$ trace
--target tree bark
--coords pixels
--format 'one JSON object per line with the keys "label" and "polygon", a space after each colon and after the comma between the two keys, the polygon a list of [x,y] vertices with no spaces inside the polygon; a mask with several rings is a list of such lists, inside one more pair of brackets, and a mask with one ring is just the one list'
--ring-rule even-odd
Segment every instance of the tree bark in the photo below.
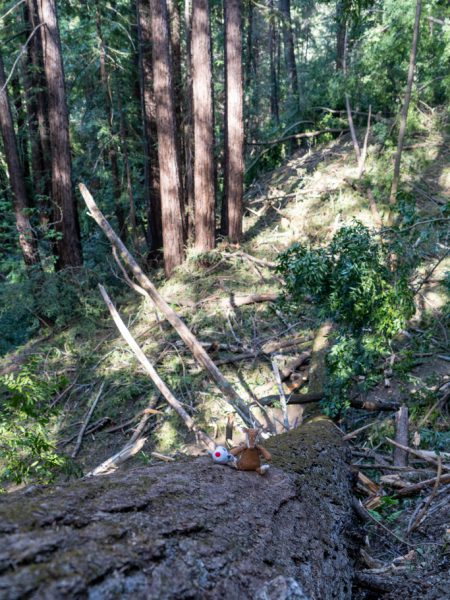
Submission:
{"label": "tree bark", "polygon": [[276,22],[275,21],[276,17],[274,11],[274,0],[269,0],[269,7],[271,11],[269,26],[269,49],[270,71],[270,107],[271,115],[277,125],[279,125],[280,118],[279,117],[279,93],[277,73],[276,65],[277,49]]}
{"label": "tree bark", "polygon": [[4,535],[0,554],[0,589],[5,597],[73,598],[77,597],[118,598],[126,600],[208,598],[301,599],[350,600],[353,569],[349,556],[350,542],[346,535],[352,521],[350,471],[339,433],[329,421],[320,420],[273,438],[265,445],[272,453],[274,465],[264,477],[215,464],[207,457],[142,467],[56,486],[29,488],[0,498],[0,533]]}
{"label": "tree bark", "polygon": [[300,96],[296,62],[294,41],[292,28],[291,13],[291,4],[290,0],[280,0],[280,11],[283,15],[283,33],[285,57],[286,66],[290,83],[292,96],[295,101],[297,107],[298,107]]}
{"label": "tree bark", "polygon": [[58,242],[58,255],[57,268],[82,266],[82,254],[80,232],[77,207],[73,193],[71,177],[72,172],[68,114],[66,101],[64,75],[59,32],[55,0],[38,0],[39,16],[43,27],[41,27],[44,65],[48,91],[49,132],[52,162],[52,201],[57,212],[56,217],[56,230],[61,233],[61,238]]}
{"label": "tree bark", "polygon": [[390,194],[389,202],[391,209],[389,217],[389,224],[392,224],[393,218],[392,210],[396,203],[396,199],[400,176],[400,167],[408,114],[411,96],[416,60],[419,37],[420,29],[420,20],[422,4],[422,0],[417,0],[416,6],[415,19],[412,44],[410,56],[406,90],[401,114],[397,148],[395,159],[393,179]]}
{"label": "tree bark", "polygon": [[0,54],[0,125],[8,170],[10,183],[13,195],[13,204],[16,220],[16,225],[19,237],[19,242],[26,267],[31,267],[40,264],[40,260],[37,241],[29,218],[27,214],[27,209],[29,206],[26,189],[25,181],[19,156],[11,111],[7,92],[7,88],[3,89],[6,81],[2,57]]}
{"label": "tree bark", "polygon": [[338,0],[336,10],[336,71],[343,71],[345,67],[346,39],[347,21],[345,11],[346,0]]}
{"label": "tree bark", "polygon": [[181,264],[184,258],[184,227],[182,211],[178,158],[176,140],[176,126],[169,42],[169,31],[166,0],[150,0],[153,48],[153,62],[154,88],[156,107],[161,194],[162,214],[162,224],[164,259],[166,276],[170,277],[175,267]]}
{"label": "tree bark", "polygon": [[195,157],[194,166],[195,214],[195,245],[196,249],[203,252],[213,249],[215,244],[215,197],[214,174],[214,125],[212,95],[211,44],[210,31],[209,6],[208,0],[193,0],[192,27],[192,58],[194,125],[194,147]]}
{"label": "tree bark", "polygon": [[184,12],[186,45],[185,82],[185,114],[183,127],[184,141],[184,157],[185,163],[184,174],[185,204],[187,231],[187,239],[189,244],[194,238],[194,214],[195,210],[194,173],[194,160],[195,154],[194,150],[193,115],[192,64],[191,57],[192,35],[192,0],[185,0]]}
{"label": "tree bark", "polygon": [[225,0],[225,86],[226,90],[225,107],[225,195],[222,213],[222,233],[228,236],[230,241],[235,243],[240,241],[242,233],[243,193],[244,171],[244,142],[243,109],[242,60],[242,34],[241,11],[241,0]]}
{"label": "tree bark", "polygon": [[138,22],[140,73],[142,108],[145,149],[146,154],[145,171],[145,186],[147,201],[147,213],[148,217],[147,236],[149,249],[152,254],[163,246],[162,233],[162,223],[159,172],[157,152],[156,106],[153,91],[153,77],[150,9],[148,0],[138,0]]}

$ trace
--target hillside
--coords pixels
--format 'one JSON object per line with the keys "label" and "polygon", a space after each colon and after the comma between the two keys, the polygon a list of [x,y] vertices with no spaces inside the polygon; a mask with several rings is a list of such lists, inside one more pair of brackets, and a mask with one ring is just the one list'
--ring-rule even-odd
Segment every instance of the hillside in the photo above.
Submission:
{"label": "hillside", "polygon": [[[211,253],[191,254],[168,282],[157,269],[149,273],[162,295],[183,318],[242,397],[267,419],[273,434],[283,432],[283,413],[272,362],[287,370],[284,385],[286,395],[316,392],[324,386],[321,354],[316,345],[320,320],[313,302],[307,297],[299,310],[290,311],[286,305],[275,301],[285,288],[282,277],[274,268],[278,255],[296,242],[325,246],[340,228],[355,219],[376,230],[374,203],[382,219],[386,210],[384,175],[393,153],[372,138],[369,147],[366,174],[359,180],[349,133],[300,149],[272,171],[261,175],[250,185],[245,197],[244,236],[241,245],[221,244]],[[449,357],[448,350],[448,301],[443,283],[450,266],[448,251],[450,180],[450,132],[443,113],[425,111],[414,131],[410,132],[403,160],[405,193],[400,212],[400,234],[404,248],[420,257],[411,279],[419,291],[415,296],[416,312],[405,331],[393,342],[391,354],[373,370],[373,383],[354,400],[368,407],[371,402],[379,411],[353,407],[334,418],[342,434],[367,427],[351,439],[356,494],[370,511],[366,525],[366,544],[360,555],[358,598],[391,598],[401,585],[406,597],[415,598],[419,579],[437,583],[436,591],[444,585],[437,574],[448,566],[448,484],[436,484],[424,522],[403,543],[408,525],[423,505],[424,495],[405,500],[396,494],[403,484],[409,485],[422,475],[416,468],[402,479],[390,470],[392,447],[385,439],[395,437],[393,406],[408,405],[410,441],[422,449],[443,451],[448,440]],[[138,453],[120,467],[121,471],[202,452],[180,420],[157,394],[92,290],[86,300],[93,307],[84,320],[73,321],[62,329],[43,329],[38,338],[2,358],[1,373],[16,372],[25,365],[42,380],[57,384],[52,398],[46,399],[57,411],[50,420],[51,436],[59,452],[67,456],[73,452],[81,424],[101,387],[101,395],[90,419],[77,458],[69,459],[59,481],[88,472],[122,448],[139,423],[145,442]],[[117,280],[111,294],[120,314],[156,369],[200,427],[219,444],[225,443],[225,429],[230,408],[198,367],[176,335],[149,302],[126,288],[116,264],[110,259],[110,268]],[[292,427],[321,410],[317,402],[290,405],[287,412]],[[424,598],[443,598],[426,586],[420,588]],[[369,467],[370,456],[386,470]],[[298,366],[289,373],[289,365],[301,356]],[[233,444],[239,441],[240,432],[235,428]],[[141,417],[148,406],[157,411]],[[423,472],[433,478],[434,466]]]}

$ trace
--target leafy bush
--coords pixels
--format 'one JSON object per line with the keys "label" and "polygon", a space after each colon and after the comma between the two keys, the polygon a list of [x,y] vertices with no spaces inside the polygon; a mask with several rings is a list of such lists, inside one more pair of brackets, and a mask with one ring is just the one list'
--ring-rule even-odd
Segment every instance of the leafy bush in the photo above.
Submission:
{"label": "leafy bush", "polygon": [[48,383],[37,377],[29,367],[25,367],[18,375],[11,374],[0,377],[0,483],[11,482],[18,484],[32,480],[44,483],[51,481],[66,464],[66,459],[57,452],[51,438],[50,427],[52,421],[56,416],[56,411],[48,408],[48,402],[65,382],[61,380],[53,383]]}
{"label": "leafy bush", "polygon": [[388,348],[391,340],[404,326],[414,313],[413,295],[404,270],[399,269],[394,272],[389,268],[389,258],[393,247],[383,243],[366,227],[357,221],[350,226],[343,227],[326,247],[313,248],[302,244],[296,244],[278,257],[278,270],[285,278],[287,295],[295,306],[302,302],[305,295],[311,296],[322,318],[332,318],[338,327],[334,345],[327,357],[329,376],[325,406],[326,412],[335,415],[348,405],[348,394],[357,375],[366,387],[371,385],[378,379],[371,372],[379,359]]}

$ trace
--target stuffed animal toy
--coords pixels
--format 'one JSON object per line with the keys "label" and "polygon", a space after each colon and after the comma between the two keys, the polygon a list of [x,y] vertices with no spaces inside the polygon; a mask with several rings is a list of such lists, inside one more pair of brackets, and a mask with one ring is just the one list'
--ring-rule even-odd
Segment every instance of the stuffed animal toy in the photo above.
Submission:
{"label": "stuffed animal toy", "polygon": [[229,464],[233,465],[237,462],[235,458],[224,446],[217,446],[211,454],[213,461],[219,464]]}
{"label": "stuffed animal toy", "polygon": [[271,461],[272,458],[270,453],[262,446],[257,444],[260,433],[260,429],[249,429],[245,428],[244,431],[246,435],[246,441],[237,447],[230,450],[231,455],[237,458],[236,467],[238,470],[251,471],[255,471],[261,475],[265,474],[269,468],[268,464],[262,465],[261,462],[261,455],[266,461]]}

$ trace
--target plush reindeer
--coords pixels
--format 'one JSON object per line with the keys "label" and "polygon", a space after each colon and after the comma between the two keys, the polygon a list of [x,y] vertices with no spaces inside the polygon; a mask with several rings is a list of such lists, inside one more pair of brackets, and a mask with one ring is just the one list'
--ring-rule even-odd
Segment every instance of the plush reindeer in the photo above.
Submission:
{"label": "plush reindeer", "polygon": [[238,470],[251,471],[255,471],[261,475],[264,475],[269,468],[269,465],[261,465],[261,456],[266,460],[270,462],[272,458],[270,453],[262,446],[257,444],[260,433],[260,429],[250,429],[244,428],[243,430],[246,435],[246,442],[244,442],[237,447],[230,450],[230,454],[236,457],[236,463],[235,465]]}

